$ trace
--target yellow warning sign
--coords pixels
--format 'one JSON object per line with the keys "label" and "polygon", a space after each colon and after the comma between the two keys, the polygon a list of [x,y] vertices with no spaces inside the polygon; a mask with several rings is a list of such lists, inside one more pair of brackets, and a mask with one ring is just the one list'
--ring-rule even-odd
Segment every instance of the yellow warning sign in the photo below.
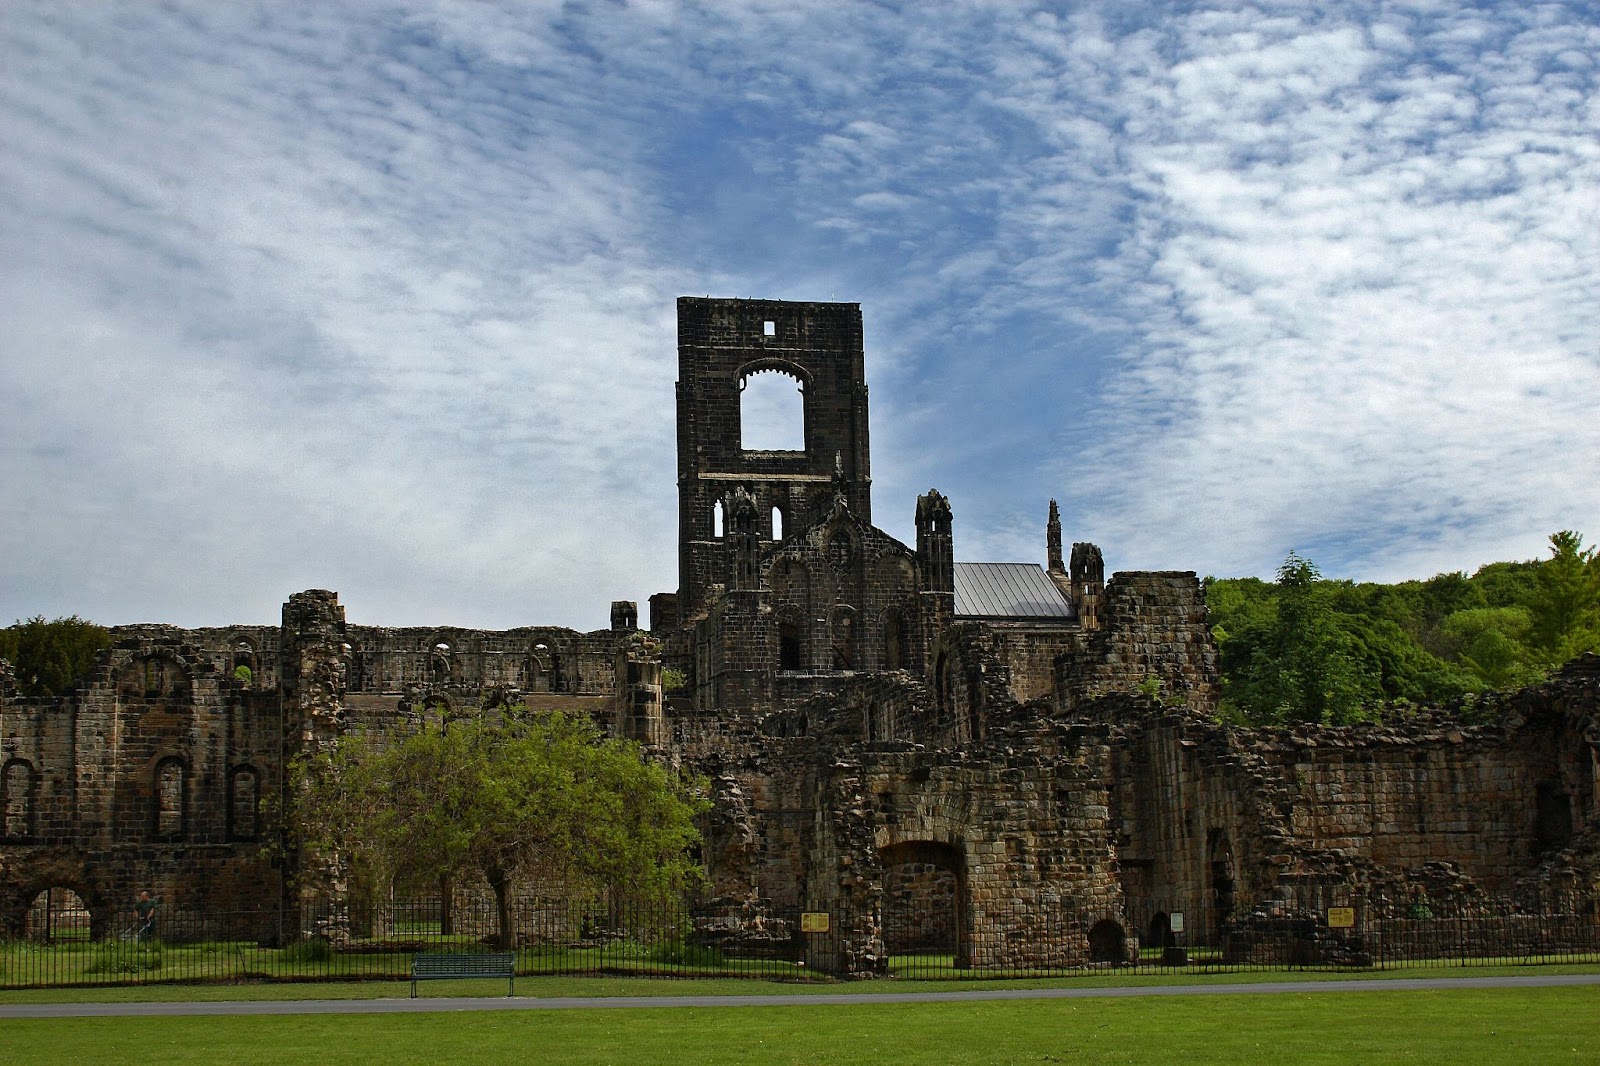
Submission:
{"label": "yellow warning sign", "polygon": [[801,917],[801,932],[806,933],[821,933],[828,932],[830,927],[830,916],[828,912],[802,912]]}
{"label": "yellow warning sign", "polygon": [[1355,927],[1356,915],[1355,907],[1329,907],[1328,912],[1328,926],[1332,929],[1346,929]]}

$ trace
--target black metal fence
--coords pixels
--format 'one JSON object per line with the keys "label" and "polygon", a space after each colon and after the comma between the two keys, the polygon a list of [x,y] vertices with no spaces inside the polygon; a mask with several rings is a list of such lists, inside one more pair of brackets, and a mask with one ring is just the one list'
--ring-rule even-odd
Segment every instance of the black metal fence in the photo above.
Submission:
{"label": "black metal fence", "polygon": [[[1311,906],[1288,899],[1225,915],[1150,904],[1094,914],[1035,902],[1010,901],[923,915],[913,924],[892,913],[868,916],[724,901],[664,906],[524,898],[512,910],[518,975],[627,975],[665,977],[736,977],[788,981],[829,980],[848,975],[916,979],[1006,979],[1089,974],[1387,969],[1411,966],[1600,962],[1600,922],[1593,913],[1531,913],[1500,903],[1429,907]],[[0,941],[0,988],[146,983],[407,979],[415,953],[484,950],[503,941],[493,900],[410,899],[305,917],[274,912],[159,909],[148,931],[132,918],[95,939],[87,910],[70,894],[40,898],[21,937]]]}

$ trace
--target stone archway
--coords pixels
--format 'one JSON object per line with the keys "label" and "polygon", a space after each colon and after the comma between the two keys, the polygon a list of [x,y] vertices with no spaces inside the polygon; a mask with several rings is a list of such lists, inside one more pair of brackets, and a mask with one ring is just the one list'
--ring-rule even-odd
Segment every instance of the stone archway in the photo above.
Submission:
{"label": "stone archway", "polygon": [[54,885],[39,892],[28,905],[23,924],[23,932],[26,939],[39,943],[55,943],[65,941],[88,941],[91,935],[92,917],[88,905],[76,891],[66,885]]}
{"label": "stone archway", "polygon": [[965,849],[961,845],[935,841],[904,841],[878,849],[883,873],[882,924],[885,952],[889,957],[919,955],[939,960],[948,957],[952,966],[963,969],[971,965],[971,902],[967,886]]}
{"label": "stone archway", "polygon": [[78,876],[84,872],[76,863],[64,864],[51,863],[18,881],[0,902],[0,935],[18,938],[44,935],[52,939],[103,939],[113,932],[114,908],[95,884]]}
{"label": "stone archway", "polygon": [[1097,963],[1108,963],[1120,965],[1128,962],[1126,933],[1122,925],[1111,919],[1100,919],[1088,930],[1088,941],[1090,960]]}

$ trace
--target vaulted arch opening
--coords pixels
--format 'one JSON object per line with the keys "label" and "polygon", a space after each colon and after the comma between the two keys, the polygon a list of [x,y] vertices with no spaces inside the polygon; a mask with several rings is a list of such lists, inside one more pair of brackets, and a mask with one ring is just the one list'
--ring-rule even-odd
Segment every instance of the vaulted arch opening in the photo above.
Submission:
{"label": "vaulted arch opening", "polygon": [[958,844],[924,840],[902,842],[878,849],[883,868],[882,925],[886,953],[897,960],[896,971],[915,970],[920,959],[932,970],[948,966],[965,967],[971,964],[969,937],[971,903],[966,885],[964,848]]}
{"label": "vaulted arch opening", "polygon": [[804,389],[801,381],[783,370],[768,368],[747,373],[740,381],[740,440],[742,450],[771,451],[804,451],[806,446]]}
{"label": "vaulted arch opening", "polygon": [[88,941],[91,937],[91,914],[87,904],[73,888],[57,884],[39,892],[29,906],[24,923],[24,934],[27,939],[41,943],[51,943],[63,941]]}

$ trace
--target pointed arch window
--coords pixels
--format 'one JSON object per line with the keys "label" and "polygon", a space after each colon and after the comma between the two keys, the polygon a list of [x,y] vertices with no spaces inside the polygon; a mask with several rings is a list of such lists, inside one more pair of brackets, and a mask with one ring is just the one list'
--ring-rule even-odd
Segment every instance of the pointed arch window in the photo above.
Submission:
{"label": "pointed arch window", "polygon": [[740,383],[740,441],[742,450],[773,451],[804,451],[806,447],[804,386],[800,380],[785,371],[769,367],[746,374]]}

